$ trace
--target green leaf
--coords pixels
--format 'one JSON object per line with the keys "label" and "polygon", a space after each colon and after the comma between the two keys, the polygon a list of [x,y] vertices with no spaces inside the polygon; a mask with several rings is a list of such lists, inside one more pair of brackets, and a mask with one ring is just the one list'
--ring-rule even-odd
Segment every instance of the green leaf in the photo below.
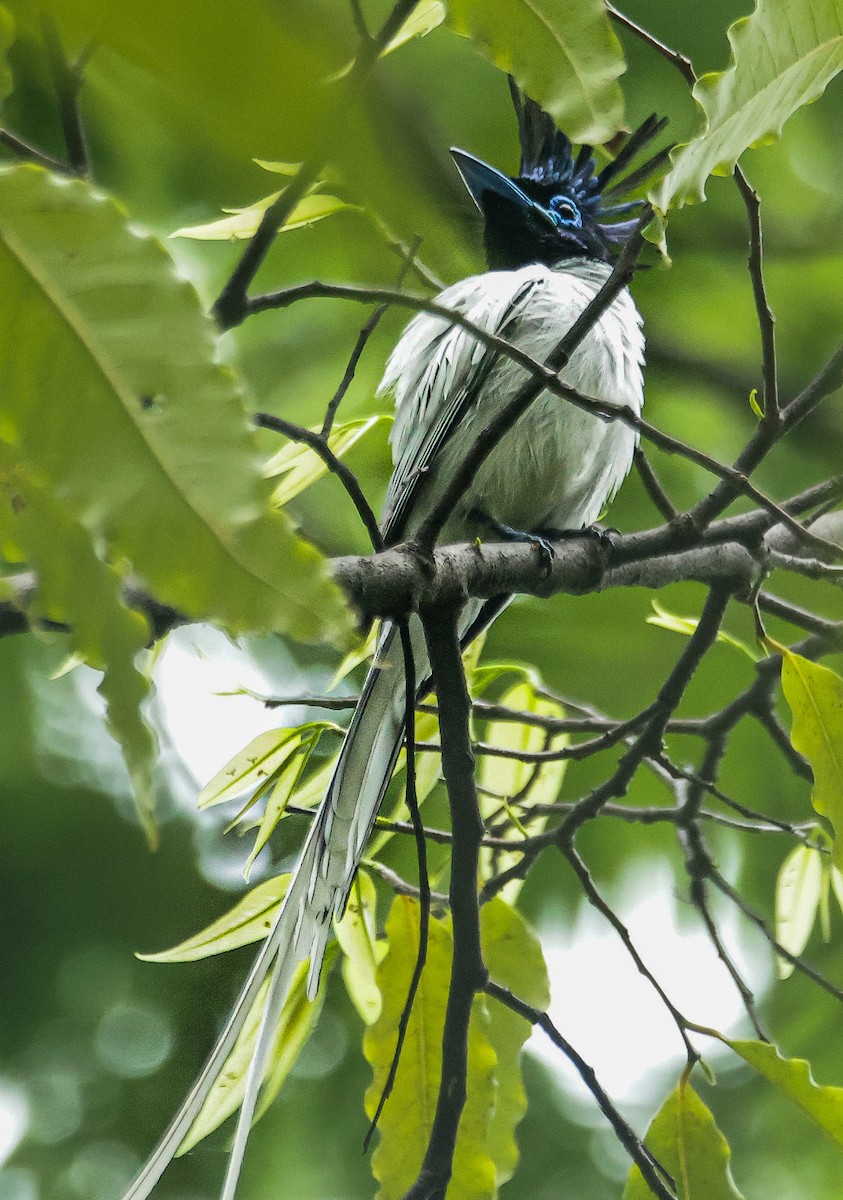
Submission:
{"label": "green leaf", "polygon": [[764,412],[758,400],[758,388],[754,388],[750,390],[749,399],[749,404],[752,411],[756,417],[760,420],[764,418]]}
{"label": "green leaf", "polygon": [[262,479],[256,440],[247,426],[241,393],[231,372],[214,363],[216,333],[191,286],[179,279],[165,249],[130,223],[122,209],[82,181],[59,180],[31,165],[0,171],[0,425],[25,471],[55,493],[94,538],[108,546],[121,571],[131,567],[157,597],[193,619],[213,620],[235,634],[246,630],[288,632],[297,637],[339,637],[350,629],[350,617],[319,553],[296,536],[285,516],[270,510],[268,484]]}
{"label": "green leaf", "polygon": [[342,973],[350,999],[366,1024],[371,1025],[380,1015],[382,1003],[376,976],[377,969],[388,951],[386,940],[377,940],[376,903],[377,897],[374,883],[364,870],[358,869],[343,918],[334,924],[337,940],[343,953]]}
{"label": "green leaf", "polygon": [[8,53],[15,39],[15,22],[11,13],[5,6],[0,6],[0,103],[7,98],[13,89],[14,81],[8,62]]}
{"label": "green leaf", "polygon": [[[298,966],[280,1016],[273,1046],[267,1065],[262,1093],[255,1120],[259,1119],[276,1096],[314,1028],[323,1006],[330,966],[335,950],[329,947],[316,998],[312,1002],[307,999],[306,990],[308,961]],[[269,976],[260,989],[238,1038],[202,1108],[179,1148],[178,1155],[183,1155],[219,1126],[240,1107],[244,1095],[246,1079],[259,1031],[271,979]]]}
{"label": "green leaf", "polygon": [[775,648],[782,653],[782,688],[793,716],[791,739],[793,747],[807,758],[814,776],[812,803],[815,810],[829,820],[835,832],[832,851],[836,865],[843,868],[843,749],[843,679],[833,671],[775,644]]}
{"label": "green leaf", "polygon": [[[824,876],[822,856],[818,850],[804,845],[795,847],[784,861],[778,875],[776,887],[776,936],[781,945],[795,955],[800,955],[807,944],[820,904]],[[778,958],[778,974],[781,979],[789,978],[795,966],[786,959]]]}
{"label": "green leaf", "polygon": [[[529,804],[547,804],[556,801],[567,767],[567,761],[563,759],[538,765],[484,754],[480,758],[478,779],[481,811],[486,821],[510,817],[501,834],[516,843],[526,835],[522,821],[529,820],[529,834],[540,833],[549,819],[547,814],[530,816]],[[571,741],[567,734],[549,734],[540,727],[511,721],[490,721],[483,740],[496,748],[530,752],[561,749]],[[527,676],[505,691],[500,698],[500,703],[509,708],[539,716],[564,717],[564,708],[557,702],[540,695],[533,677]],[[484,849],[481,853],[482,878],[504,871],[522,859],[520,854]],[[514,878],[501,893],[505,899],[513,902],[524,882]],[[511,806],[519,800],[517,809]]]}
{"label": "green leaf", "polygon": [[37,591],[30,605],[31,615],[70,625],[70,640],[76,655],[104,674],[98,690],[105,701],[108,727],[120,746],[130,775],[137,813],[150,844],[156,844],[154,815],[155,795],[152,773],[156,744],[141,715],[141,705],[150,692],[149,680],[135,665],[136,657],[151,637],[148,623],[142,615],[126,607],[122,600],[122,581],[118,573],[99,557],[89,533],[46,487],[38,486],[27,474],[24,464],[16,462],[16,449],[0,444],[0,478],[5,477],[6,486],[0,507],[8,505],[15,538],[22,546],[37,577]]}
{"label": "green leaf", "polygon": [[[541,1011],[545,1011],[550,1003],[549,980],[540,941],[521,914],[498,896],[481,907],[481,938],[483,957],[492,979]],[[519,1159],[515,1130],[527,1110],[527,1097],[524,1088],[520,1063],[521,1050],[531,1031],[530,1023],[491,997],[488,1001],[489,1020],[488,1037],[497,1057],[497,1098],[489,1132],[488,1144],[496,1165],[497,1185],[501,1185],[513,1176]]]}
{"label": "green leaf", "polygon": [[[311,448],[300,443],[290,442],[274,455],[265,465],[265,476],[272,478],[281,476],[281,481],[276,485],[272,498],[275,505],[282,507],[329,471],[322,458]],[[329,447],[337,457],[341,458],[374,428],[385,423],[391,423],[393,417],[383,414],[355,420],[334,427],[328,441]]]}
{"label": "green leaf", "polygon": [[[443,23],[447,14],[446,5],[440,0],[420,0],[392,39],[381,52],[380,57],[383,58],[413,39],[423,37]],[[338,71],[329,76],[325,83],[338,82],[349,75],[356,63],[356,59],[351,59]]]}
{"label": "green leaf", "polygon": [[754,13],[735,22],[728,30],[733,62],[725,71],[702,76],[692,91],[701,110],[704,125],[700,136],[674,150],[672,168],[651,194],[654,207],[664,215],[670,208],[705,199],[705,182],[710,174],[730,175],[738,158],[746,149],[769,141],[780,135],[784,122],[800,107],[819,98],[829,82],[843,67],[843,2],[839,0],[758,0]]}
{"label": "green leaf", "polygon": [[422,0],[416,6],[401,26],[399,30],[382,52],[381,57],[386,56],[413,39],[423,37],[443,23],[447,15],[446,4],[441,0]]}
{"label": "green leaf", "polygon": [[[727,1141],[715,1122],[712,1114],[687,1081],[682,1079],[652,1121],[645,1138],[646,1146],[674,1179],[679,1200],[744,1200],[735,1184],[730,1169],[731,1152]],[[652,1193],[636,1165],[632,1165],[622,1200],[652,1200]]]}
{"label": "green leaf", "polygon": [[784,1058],[773,1044],[749,1040],[724,1040],[733,1050],[782,1094],[804,1112],[836,1145],[843,1148],[843,1087],[818,1085],[812,1077],[810,1065],[806,1060]]}
{"label": "green leaf", "polygon": [[229,801],[270,780],[289,759],[297,753],[303,738],[312,726],[269,730],[259,735],[234,757],[202,788],[197,799],[197,807],[202,809]]}
{"label": "green leaf", "polygon": [[329,721],[307,721],[305,725],[262,732],[229,760],[199,792],[196,802],[197,808],[206,809],[215,804],[225,804],[255,787],[261,787],[278,776],[281,769],[289,759],[299,754],[302,744],[324,730],[340,728]]}
{"label": "green leaf", "polygon": [[137,954],[136,957],[144,961],[168,963],[198,960],[262,940],[268,935],[276,912],[287,890],[291,875],[283,874],[274,877],[253,888],[230,910],[201,931],[170,949],[152,954]]}
{"label": "green leaf", "polygon": [[[257,230],[266,211],[282,193],[276,192],[244,208],[233,210],[229,216],[209,222],[176,230],[169,236],[203,240],[249,240]],[[320,193],[304,196],[293,209],[279,232],[286,232],[308,226],[340,211],[356,207],[332,195]]]}
{"label": "green leaf", "polygon": [[267,797],[266,803],[253,848],[244,867],[244,876],[248,879],[252,865],[284,814],[298,784],[310,754],[315,746],[324,727],[321,722],[314,726],[300,726],[298,740],[288,756],[273,772],[273,786]]}
{"label": "green leaf", "polygon": [[[696,629],[699,623],[699,618],[681,616],[671,612],[665,608],[656,600],[650,600],[655,615],[648,616],[645,620],[648,624],[690,637]],[[728,645],[742,652],[753,662],[758,662],[761,656],[746,643],[722,630],[718,630],[716,640],[722,644]]]}
{"label": "green leaf", "polygon": [[623,119],[623,100],[617,79],[626,70],[621,47],[611,27],[605,5],[599,0],[584,0],[572,5],[569,0],[448,0],[448,20],[457,33],[473,39],[478,50],[501,70],[512,74],[524,92],[542,105],[573,141],[597,145],[607,141],[619,130]]}
{"label": "green leaf", "polygon": [[[452,955],[450,922],[431,919],[427,958],[410,1020],[393,1091],[386,1104],[379,1123],[380,1142],[372,1157],[372,1170],[380,1185],[379,1200],[398,1200],[417,1176],[430,1135],[441,1071],[441,1043]],[[486,1143],[495,1100],[495,1054],[486,1034],[488,1020],[482,999],[476,1000],[469,1033],[467,1100],[459,1126],[453,1176],[448,1191],[449,1200],[484,1200],[495,1195],[495,1167]],[[376,975],[384,1003],[380,1018],[364,1033],[364,1053],[373,1070],[373,1081],[365,1096],[366,1112],[371,1118],[381,1095],[396,1044],[398,1023],[405,1004],[419,944],[419,905],[413,898],[396,896],[385,928],[390,949]]]}

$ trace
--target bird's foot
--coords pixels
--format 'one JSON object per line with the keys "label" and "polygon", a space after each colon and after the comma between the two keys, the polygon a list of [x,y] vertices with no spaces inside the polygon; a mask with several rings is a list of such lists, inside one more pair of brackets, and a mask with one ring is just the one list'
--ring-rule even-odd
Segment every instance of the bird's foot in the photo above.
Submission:
{"label": "bird's foot", "polygon": [[469,518],[485,525],[503,541],[524,543],[536,547],[538,551],[543,575],[547,577],[550,573],[555,555],[553,547],[548,537],[541,533],[517,530],[501,522],[482,510],[476,509],[469,514]]}
{"label": "bird's foot", "polygon": [[621,535],[618,529],[611,527],[605,527],[597,522],[589,526],[573,529],[545,529],[541,531],[545,538],[555,541],[561,541],[571,539],[589,539],[594,541],[600,549],[607,557],[611,558],[619,543]]}

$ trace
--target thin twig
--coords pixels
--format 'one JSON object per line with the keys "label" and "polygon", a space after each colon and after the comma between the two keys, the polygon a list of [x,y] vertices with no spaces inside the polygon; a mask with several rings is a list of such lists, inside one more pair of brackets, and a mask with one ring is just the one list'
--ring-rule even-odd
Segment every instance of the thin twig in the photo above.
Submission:
{"label": "thin twig", "polygon": [[548,1014],[524,1002],[507,989],[490,980],[483,986],[486,993],[509,1009],[541,1029],[551,1041],[572,1063],[629,1156],[637,1166],[654,1195],[661,1200],[677,1200],[673,1180],[630,1126],[600,1084],[593,1069],[555,1027]]}
{"label": "thin twig", "polygon": [[729,898],[732,902],[762,934],[779,956],[790,963],[838,1001],[843,1002],[843,990],[837,987],[801,956],[794,954],[783,946],[775,937],[763,917],[751,907],[745,899],[728,882],[712,864],[709,878],[722,893]]}
{"label": "thin twig", "polygon": [[319,434],[269,413],[259,412],[252,415],[256,425],[282,434],[293,441],[303,443],[312,449],[323,461],[332,473],[340,480],[353,503],[369,535],[375,552],[382,550],[384,545],[378,522],[362,490],[355,474],[338,458]]}
{"label": "thin twig", "polygon": [[[249,288],[275,239],[276,235],[295,207],[317,181],[324,165],[319,155],[302,164],[298,171],[271,206],[265,212],[257,230],[249,242],[212,308],[212,312],[222,330],[226,330],[242,322],[247,314],[247,297]],[[362,43],[352,69],[358,75],[365,74],[416,6],[419,0],[397,0],[378,32]]]}
{"label": "thin twig", "polygon": [[[327,439],[331,432],[338,408],[353,381],[359,361],[369,340],[389,308],[386,302],[375,308],[360,331],[337,390],[327,405],[321,433],[322,439]],[[404,256],[395,283],[396,289],[400,289],[412,265],[421,242],[421,237],[416,237]]]}
{"label": "thin twig", "polygon": [[648,458],[640,445],[635,448],[634,462],[640,478],[647,494],[662,517],[668,521],[672,521],[678,516],[678,512],[666,492]]}
{"label": "thin twig", "polygon": [[6,129],[0,129],[0,142],[8,148],[21,160],[35,163],[58,174],[70,174],[66,163],[46,153],[17,135]]}
{"label": "thin twig", "polygon": [[[525,369],[531,377],[489,426],[478,434],[472,455],[466,458],[417,535],[421,545],[431,544],[455,497],[459,497],[485,457],[513,423],[542,391],[547,391],[604,420],[618,420],[667,453],[685,457],[730,486],[729,495],[742,494],[753,500],[802,541],[826,555],[838,548],[801,526],[783,506],[773,501],[749,480],[740,458],[734,467],[723,464],[704,452],[656,428],[627,405],[619,405],[587,396],[561,382],[552,366],[553,354],[543,365],[509,340],[484,330],[460,312],[427,297],[387,288],[311,282],[256,296],[245,302],[239,319],[259,312],[283,308],[308,298],[334,298],[366,303],[386,302],[435,315],[466,330],[488,348],[501,353]],[[610,277],[570,329],[557,349],[560,356],[570,353],[625,284],[632,265],[619,259],[620,274]],[[696,524],[696,508],[686,515],[689,531],[696,532],[711,522],[707,519]]]}
{"label": "thin twig", "polygon": [[763,388],[763,422],[770,428],[772,436],[776,436],[780,430],[782,419],[779,404],[777,363],[775,341],[775,318],[769,304],[763,273],[763,236],[760,215],[760,198],[739,165],[735,167],[735,177],[737,186],[746,210],[750,234],[750,246],[748,263],[761,339]]}
{"label": "thin twig", "polygon": [[689,1064],[696,1062],[700,1057],[687,1035],[687,1020],[670,999],[662,986],[643,961],[631,938],[630,933],[619,917],[601,895],[594,882],[588,867],[574,846],[570,844],[562,849],[565,856],[576,874],[588,902],[612,925],[639,972],[651,985],[672,1017],[683,1042]]}

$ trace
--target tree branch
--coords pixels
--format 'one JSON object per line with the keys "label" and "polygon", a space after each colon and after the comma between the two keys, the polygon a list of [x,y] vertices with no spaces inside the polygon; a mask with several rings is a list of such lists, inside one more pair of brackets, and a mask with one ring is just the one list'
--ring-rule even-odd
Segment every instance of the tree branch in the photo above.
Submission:
{"label": "tree branch", "polygon": [[474,996],[486,984],[487,976],[481,953],[477,883],[480,850],[484,831],[476,793],[470,735],[470,700],[462,667],[458,628],[458,606],[442,605],[424,609],[422,619],[433,681],[439,705],[443,772],[447,786],[453,835],[450,892],[454,950],[442,1045],[442,1073],[431,1135],[418,1178],[405,1195],[405,1200],[443,1200],[451,1176],[458,1126],[466,1098],[468,1034]]}

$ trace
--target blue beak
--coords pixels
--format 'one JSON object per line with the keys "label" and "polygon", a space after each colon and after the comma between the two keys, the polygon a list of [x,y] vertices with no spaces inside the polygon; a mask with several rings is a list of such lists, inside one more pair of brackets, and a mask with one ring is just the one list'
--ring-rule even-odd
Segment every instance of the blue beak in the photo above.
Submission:
{"label": "blue beak", "polygon": [[507,176],[469,153],[456,148],[451,148],[451,154],[463,181],[475,204],[482,213],[483,207],[482,201],[484,194],[492,193],[513,204],[525,208],[535,208],[544,215],[544,211],[531,199]]}

